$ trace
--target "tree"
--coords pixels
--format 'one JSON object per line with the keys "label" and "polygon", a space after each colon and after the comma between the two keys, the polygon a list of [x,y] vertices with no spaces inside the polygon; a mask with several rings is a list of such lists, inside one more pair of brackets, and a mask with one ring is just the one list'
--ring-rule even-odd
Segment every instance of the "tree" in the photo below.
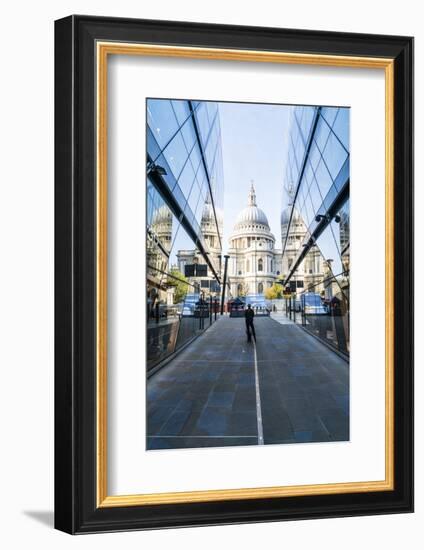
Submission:
{"label": "tree", "polygon": [[282,285],[275,283],[270,287],[266,289],[265,290],[265,298],[268,300],[278,299],[282,297]]}
{"label": "tree", "polygon": [[174,299],[174,303],[177,304],[183,301],[188,291],[189,284],[188,283],[188,279],[177,269],[173,268],[170,272],[171,277],[168,277],[168,285],[175,287]]}

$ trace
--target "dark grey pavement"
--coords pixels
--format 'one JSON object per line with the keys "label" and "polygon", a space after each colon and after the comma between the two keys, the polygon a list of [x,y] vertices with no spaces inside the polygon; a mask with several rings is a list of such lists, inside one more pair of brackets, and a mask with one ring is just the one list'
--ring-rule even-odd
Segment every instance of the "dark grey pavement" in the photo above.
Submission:
{"label": "dark grey pavement", "polygon": [[[264,444],[335,441],[349,440],[349,369],[346,361],[294,324],[281,324],[267,317],[255,318],[257,339],[256,352],[257,380],[255,374],[255,346],[246,342],[244,319],[223,317],[163,368],[147,380],[147,449],[154,449],[246,445],[258,445],[258,433],[262,428]],[[257,388],[260,396],[260,415],[258,411]]]}

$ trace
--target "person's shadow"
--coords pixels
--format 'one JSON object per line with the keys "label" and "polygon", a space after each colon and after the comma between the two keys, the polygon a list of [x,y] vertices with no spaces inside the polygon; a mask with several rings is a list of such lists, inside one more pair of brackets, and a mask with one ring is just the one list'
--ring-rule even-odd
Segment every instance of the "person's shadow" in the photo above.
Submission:
{"label": "person's shadow", "polygon": [[35,511],[24,510],[23,514],[41,523],[50,528],[54,528],[54,511],[41,511],[33,510]]}

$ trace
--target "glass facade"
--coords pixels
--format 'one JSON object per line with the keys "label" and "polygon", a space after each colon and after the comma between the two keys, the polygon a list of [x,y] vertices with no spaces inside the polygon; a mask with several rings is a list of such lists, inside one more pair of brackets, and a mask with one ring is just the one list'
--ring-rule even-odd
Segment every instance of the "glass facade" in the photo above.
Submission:
{"label": "glass facade", "polygon": [[288,152],[284,182],[285,207],[281,219],[283,262],[283,277],[285,284],[295,296],[292,309],[301,313],[298,317],[304,327],[342,352],[348,354],[349,350],[349,159],[349,108],[297,106],[292,108]]}
{"label": "glass facade", "polygon": [[222,245],[223,176],[220,125],[218,104],[213,102],[200,102],[184,100],[148,99],[146,107],[147,127],[147,153],[146,157],[147,191],[147,230],[146,245],[148,370],[153,367],[213,322],[218,303],[221,277]]}

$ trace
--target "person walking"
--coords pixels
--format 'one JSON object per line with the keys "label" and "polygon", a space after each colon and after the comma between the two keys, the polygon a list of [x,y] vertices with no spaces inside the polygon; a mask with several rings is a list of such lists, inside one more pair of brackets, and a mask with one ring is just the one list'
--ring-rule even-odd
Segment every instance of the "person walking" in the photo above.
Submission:
{"label": "person walking", "polygon": [[252,334],[256,343],[256,337],[254,325],[253,320],[255,314],[249,303],[245,312],[245,321],[246,325],[247,341],[250,342],[252,341]]}

